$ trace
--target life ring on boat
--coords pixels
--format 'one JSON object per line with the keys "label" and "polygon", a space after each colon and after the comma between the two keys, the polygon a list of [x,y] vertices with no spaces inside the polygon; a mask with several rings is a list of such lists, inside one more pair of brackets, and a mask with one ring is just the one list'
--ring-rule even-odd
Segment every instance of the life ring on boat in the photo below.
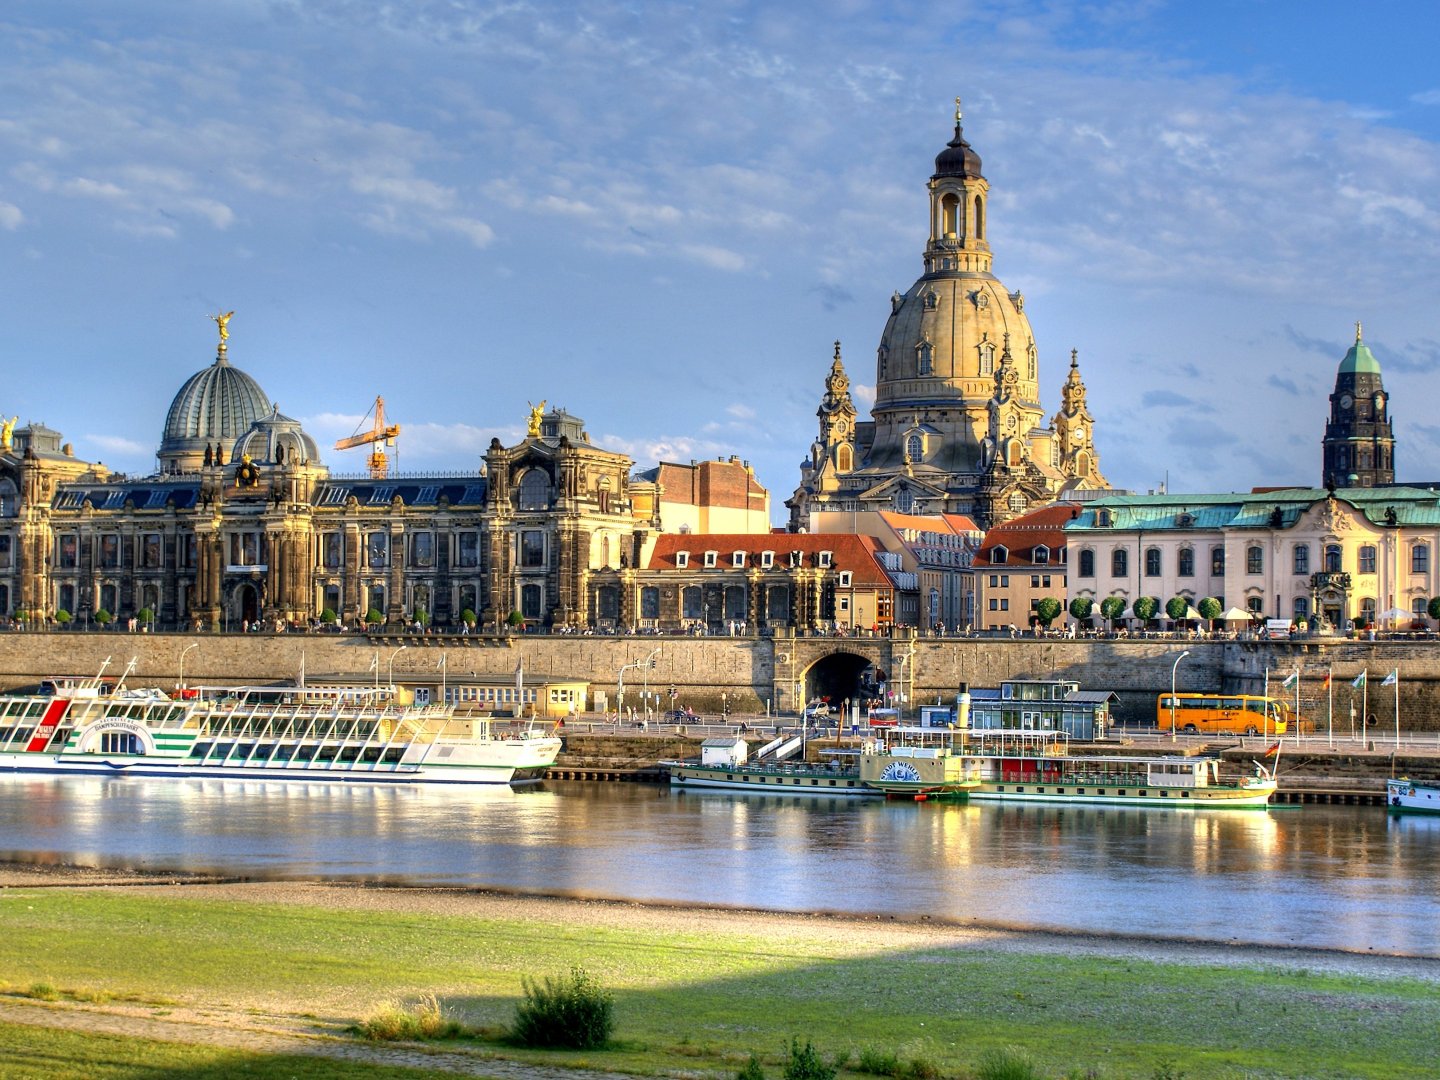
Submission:
{"label": "life ring on boat", "polygon": [[1391,804],[1395,806],[1400,806],[1402,802],[1398,794],[1392,798]]}

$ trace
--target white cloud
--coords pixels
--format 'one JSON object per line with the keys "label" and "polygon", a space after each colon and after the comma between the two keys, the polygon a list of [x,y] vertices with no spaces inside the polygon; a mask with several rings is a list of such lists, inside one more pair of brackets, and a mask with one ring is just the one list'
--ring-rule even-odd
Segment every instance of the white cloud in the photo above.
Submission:
{"label": "white cloud", "polygon": [[13,231],[19,228],[24,222],[24,215],[20,208],[9,202],[0,201],[0,227],[9,231]]}
{"label": "white cloud", "polygon": [[715,269],[731,272],[739,272],[746,268],[747,262],[744,256],[738,252],[715,246],[707,245],[685,244],[678,249],[684,254],[694,260]]}

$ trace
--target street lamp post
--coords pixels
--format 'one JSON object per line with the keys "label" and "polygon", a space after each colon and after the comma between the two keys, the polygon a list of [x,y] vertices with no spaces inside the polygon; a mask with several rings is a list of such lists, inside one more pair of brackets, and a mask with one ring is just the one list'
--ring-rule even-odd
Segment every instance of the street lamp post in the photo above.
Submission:
{"label": "street lamp post", "polygon": [[192,643],[184,648],[180,653],[178,667],[178,688],[185,688],[184,672],[185,660],[186,655],[191,651],[199,647],[199,643]]}
{"label": "street lamp post", "polygon": [[394,650],[389,658],[387,666],[387,684],[392,691],[394,690],[393,673],[393,669],[394,661],[398,654],[406,650],[408,645],[403,644]]}
{"label": "street lamp post", "polygon": [[1189,655],[1188,649],[1177,656],[1172,666],[1172,692],[1170,698],[1170,713],[1172,742],[1176,741],[1176,676],[1179,662]]}

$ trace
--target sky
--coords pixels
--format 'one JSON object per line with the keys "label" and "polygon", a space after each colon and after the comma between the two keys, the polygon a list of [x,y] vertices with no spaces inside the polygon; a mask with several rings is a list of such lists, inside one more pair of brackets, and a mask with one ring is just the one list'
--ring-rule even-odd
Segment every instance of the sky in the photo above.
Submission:
{"label": "sky", "polygon": [[1117,488],[1212,492],[1320,482],[1320,444],[1336,370],[1361,320],[1392,397],[1399,480],[1440,480],[1440,418],[1430,406],[1440,360],[1440,21],[1431,4],[1161,0],[695,3],[426,0],[9,0],[0,26],[0,412],[59,429],[79,457],[138,475],[152,473],[167,406],[186,378],[215,359],[214,313],[232,310],[228,356],[316,438],[333,471],[360,473],[365,450],[329,451],[383,394],[402,472],[475,471],[491,438],[519,442],[531,401],[582,417],[593,444],[632,455],[638,468],[732,454],[752,463],[780,522],[810,443],[836,339],[866,415],[890,296],[918,278],[927,231],[926,182],[951,131],[955,96],[991,187],[990,236],[997,278],[1026,295],[1047,414],[1056,410],[1071,348],[1079,350],[1103,472]]}

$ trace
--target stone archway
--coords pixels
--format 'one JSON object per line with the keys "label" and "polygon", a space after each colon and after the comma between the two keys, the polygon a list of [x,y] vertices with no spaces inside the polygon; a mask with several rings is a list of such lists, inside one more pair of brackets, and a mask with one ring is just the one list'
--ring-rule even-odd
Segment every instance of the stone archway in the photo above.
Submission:
{"label": "stone archway", "polygon": [[862,696],[862,676],[873,668],[874,662],[871,658],[843,650],[838,650],[816,660],[804,673],[804,701],[808,702],[818,698],[828,699],[833,708],[840,709],[847,700],[855,701]]}

